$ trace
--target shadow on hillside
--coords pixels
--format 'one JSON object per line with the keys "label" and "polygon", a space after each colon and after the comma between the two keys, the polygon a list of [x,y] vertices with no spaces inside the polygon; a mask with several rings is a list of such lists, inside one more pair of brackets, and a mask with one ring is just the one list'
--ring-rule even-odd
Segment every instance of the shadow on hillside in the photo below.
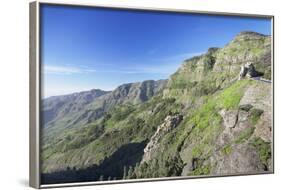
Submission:
{"label": "shadow on hillside", "polygon": [[131,143],[124,145],[121,147],[109,157],[104,160],[100,165],[94,165],[88,168],[79,170],[73,169],[68,168],[67,170],[48,174],[41,174],[41,183],[44,184],[67,183],[76,182],[85,182],[102,180],[117,179],[122,179],[123,177],[124,167],[133,166],[137,163],[141,161],[143,154],[143,150],[147,142],[144,141],[139,143]]}

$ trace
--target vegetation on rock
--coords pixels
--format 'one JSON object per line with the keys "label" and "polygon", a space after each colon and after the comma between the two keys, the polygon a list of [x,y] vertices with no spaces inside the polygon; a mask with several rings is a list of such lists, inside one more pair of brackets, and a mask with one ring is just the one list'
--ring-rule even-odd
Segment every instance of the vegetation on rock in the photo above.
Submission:
{"label": "vegetation on rock", "polygon": [[[248,167],[246,171],[258,173],[271,170],[272,161],[271,142],[264,141],[256,131],[259,124],[271,126],[270,119],[270,114],[266,114],[268,105],[262,103],[266,97],[262,91],[255,94],[245,93],[253,86],[271,85],[262,81],[246,79],[237,81],[241,65],[251,60],[258,72],[263,73],[264,78],[270,79],[271,65],[268,52],[270,52],[270,36],[249,32],[242,32],[223,48],[210,48],[207,53],[185,60],[181,67],[168,80],[154,81],[148,81],[121,85],[112,92],[97,91],[84,92],[74,96],[53,97],[43,101],[43,115],[44,119],[42,150],[41,158],[42,162],[42,183],[49,183],[146,178],[164,177],[186,175],[209,175],[216,174],[223,167],[229,175],[235,171],[225,162],[230,159],[237,164],[235,172],[240,172],[239,168]],[[252,163],[249,156],[242,156],[242,151],[246,151],[251,155],[258,155],[258,161]],[[231,127],[226,126],[225,121],[229,121],[232,116],[235,120]],[[242,105],[241,99],[249,100]],[[221,114],[221,110],[232,114]],[[264,166],[261,170],[260,163]],[[247,166],[242,165],[249,162]],[[252,101],[256,99],[260,102]]]}

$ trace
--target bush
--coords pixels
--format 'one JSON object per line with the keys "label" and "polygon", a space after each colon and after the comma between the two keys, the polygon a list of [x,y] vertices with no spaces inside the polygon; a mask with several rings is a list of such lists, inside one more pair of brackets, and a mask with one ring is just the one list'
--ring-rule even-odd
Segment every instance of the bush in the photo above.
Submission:
{"label": "bush", "polygon": [[206,175],[210,174],[211,168],[211,166],[209,165],[205,165],[207,166],[203,166],[195,169],[195,170],[190,173],[190,175]]}
{"label": "bush", "polygon": [[182,171],[183,166],[184,166],[182,161],[178,153],[177,154],[168,156],[164,155],[158,158],[155,158],[146,162],[140,164],[135,167],[133,173],[128,177],[131,178],[150,178],[163,177],[176,176],[180,176]]}
{"label": "bush", "polygon": [[230,145],[225,145],[222,149],[221,151],[223,155],[229,155],[232,151],[232,146]]}
{"label": "bush", "polygon": [[204,64],[204,72],[207,72],[213,69],[213,67],[216,61],[216,57],[215,57],[211,54],[207,54],[204,58],[203,62]]}
{"label": "bush", "polygon": [[258,138],[255,138],[249,143],[256,148],[259,154],[260,159],[262,163],[263,163],[266,168],[268,168],[268,164],[269,160],[271,157],[271,143],[263,141],[260,137],[256,137]]}
{"label": "bush", "polygon": [[255,128],[253,127],[248,127],[243,131],[242,131],[240,135],[236,138],[234,142],[237,144],[244,142],[244,141],[249,139],[249,138],[254,132]]}
{"label": "bush", "polygon": [[111,110],[111,119],[116,121],[120,121],[126,118],[130,113],[134,111],[134,107],[131,105],[123,105],[121,106],[116,106],[113,110],[112,112]]}
{"label": "bush", "polygon": [[258,123],[256,122],[258,122],[260,118],[263,113],[263,110],[259,109],[252,109],[250,112],[250,122],[254,125]]}

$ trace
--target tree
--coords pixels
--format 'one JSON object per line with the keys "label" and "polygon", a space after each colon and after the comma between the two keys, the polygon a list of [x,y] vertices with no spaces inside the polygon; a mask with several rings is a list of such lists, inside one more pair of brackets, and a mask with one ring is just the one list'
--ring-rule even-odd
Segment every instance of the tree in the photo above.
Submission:
{"label": "tree", "polygon": [[133,177],[133,167],[131,166],[129,166],[128,174],[127,179],[129,179]]}
{"label": "tree", "polygon": [[127,173],[127,168],[128,167],[124,166],[123,171],[123,179],[126,179]]}
{"label": "tree", "polygon": [[99,178],[99,181],[103,181],[103,176],[102,174]]}

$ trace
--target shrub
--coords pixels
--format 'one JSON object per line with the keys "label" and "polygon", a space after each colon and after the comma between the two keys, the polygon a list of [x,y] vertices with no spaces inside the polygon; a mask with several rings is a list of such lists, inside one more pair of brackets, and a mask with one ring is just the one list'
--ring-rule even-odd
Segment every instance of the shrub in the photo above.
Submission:
{"label": "shrub", "polygon": [[263,113],[263,110],[257,109],[252,109],[250,112],[250,121],[253,125],[257,124],[258,120],[259,122],[260,117]]}
{"label": "shrub", "polygon": [[221,154],[228,155],[232,152],[232,146],[230,145],[225,145],[222,149],[221,151],[223,153]]}
{"label": "shrub", "polygon": [[255,138],[249,143],[257,149],[261,162],[268,168],[268,161],[271,157],[271,143],[267,142],[266,142],[259,137]]}
{"label": "shrub", "polygon": [[197,168],[193,171],[189,174],[191,175],[206,175],[210,174],[211,168],[211,166],[209,165],[205,165],[207,166],[202,166]]}
{"label": "shrub", "polygon": [[240,135],[236,138],[234,142],[237,144],[241,143],[248,139],[249,139],[249,138],[254,132],[255,128],[253,127],[248,127],[243,131],[242,131]]}

